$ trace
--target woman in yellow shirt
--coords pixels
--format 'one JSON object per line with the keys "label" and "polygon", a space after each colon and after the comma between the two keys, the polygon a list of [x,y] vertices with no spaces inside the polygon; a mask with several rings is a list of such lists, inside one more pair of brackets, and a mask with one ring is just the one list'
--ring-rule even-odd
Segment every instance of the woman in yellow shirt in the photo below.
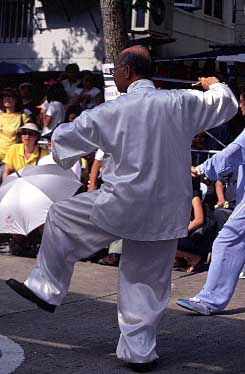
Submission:
{"label": "woman in yellow shirt", "polygon": [[42,148],[37,145],[37,143],[40,137],[40,132],[37,125],[33,123],[27,123],[18,130],[21,136],[22,143],[12,145],[7,152],[4,159],[3,158],[4,167],[2,179],[4,180],[12,171],[16,171],[22,168],[28,164],[33,165],[37,165],[39,159],[47,155],[48,153],[47,149]]}
{"label": "woman in yellow shirt", "polygon": [[[17,91],[11,88],[7,88],[0,93],[2,99],[3,111],[0,115],[0,169],[1,169],[2,163],[7,151],[11,145],[16,143],[16,137],[17,129],[21,126],[28,122],[30,122],[30,118],[27,114],[22,111],[22,102],[20,97]],[[1,170],[0,172],[1,177]]]}

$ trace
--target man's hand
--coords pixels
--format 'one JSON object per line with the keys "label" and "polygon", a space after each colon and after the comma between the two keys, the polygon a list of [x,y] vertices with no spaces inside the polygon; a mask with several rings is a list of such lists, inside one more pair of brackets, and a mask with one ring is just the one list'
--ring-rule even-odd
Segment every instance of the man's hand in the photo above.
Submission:
{"label": "man's hand", "polygon": [[210,85],[211,85],[215,83],[219,83],[219,79],[215,77],[199,77],[198,79],[200,82],[204,90],[208,90]]}
{"label": "man's hand", "polygon": [[198,173],[196,167],[192,166],[191,167],[191,176],[194,177],[194,178],[198,176]]}

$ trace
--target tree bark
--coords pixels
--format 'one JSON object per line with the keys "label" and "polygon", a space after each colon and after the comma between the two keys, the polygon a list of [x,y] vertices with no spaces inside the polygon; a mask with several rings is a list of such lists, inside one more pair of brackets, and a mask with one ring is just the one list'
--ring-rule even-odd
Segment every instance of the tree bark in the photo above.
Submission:
{"label": "tree bark", "polygon": [[114,62],[120,51],[127,47],[128,41],[125,14],[123,6],[122,0],[100,0],[102,17],[103,19],[104,45],[105,55],[105,62],[107,63]]}

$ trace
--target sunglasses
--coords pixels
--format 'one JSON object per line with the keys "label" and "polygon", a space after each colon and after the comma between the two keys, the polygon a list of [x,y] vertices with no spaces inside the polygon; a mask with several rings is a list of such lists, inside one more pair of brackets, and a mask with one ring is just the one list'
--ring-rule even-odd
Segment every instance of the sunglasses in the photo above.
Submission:
{"label": "sunglasses", "polygon": [[33,131],[29,131],[23,130],[21,133],[21,135],[35,136],[39,135],[37,133]]}

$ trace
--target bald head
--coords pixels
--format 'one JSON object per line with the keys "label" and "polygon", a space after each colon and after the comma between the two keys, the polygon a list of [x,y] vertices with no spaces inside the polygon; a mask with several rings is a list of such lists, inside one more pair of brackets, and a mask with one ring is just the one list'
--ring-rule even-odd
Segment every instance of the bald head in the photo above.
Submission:
{"label": "bald head", "polygon": [[125,49],[121,51],[117,59],[116,64],[117,65],[121,64],[129,65],[132,69],[136,75],[145,78],[150,78],[151,76],[151,57],[149,52],[148,49],[143,46],[139,45],[137,45]]}

